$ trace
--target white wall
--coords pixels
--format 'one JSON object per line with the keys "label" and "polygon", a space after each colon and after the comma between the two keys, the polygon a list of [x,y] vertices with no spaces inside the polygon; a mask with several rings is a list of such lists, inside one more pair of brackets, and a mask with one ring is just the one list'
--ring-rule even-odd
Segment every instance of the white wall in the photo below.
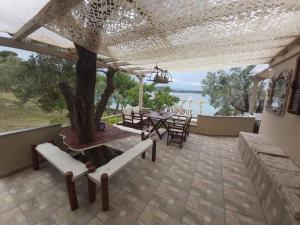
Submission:
{"label": "white wall", "polygon": [[[300,116],[288,113],[287,110],[288,104],[287,103],[286,111],[284,115],[282,116],[266,111],[263,112],[262,120],[259,133],[263,135],[271,142],[275,145],[279,147],[286,152],[297,165],[300,166]],[[295,74],[296,62],[297,56],[300,56],[300,52],[298,55],[294,56],[286,61],[272,67],[272,73],[277,74],[286,69],[292,70],[293,72],[292,82]],[[291,90],[290,89],[289,96],[290,97]],[[293,50],[290,54],[294,52]]]}

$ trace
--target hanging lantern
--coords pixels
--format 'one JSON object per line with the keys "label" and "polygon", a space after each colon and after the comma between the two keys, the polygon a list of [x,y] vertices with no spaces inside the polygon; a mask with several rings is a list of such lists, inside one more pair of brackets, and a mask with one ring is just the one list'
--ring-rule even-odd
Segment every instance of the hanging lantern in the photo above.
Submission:
{"label": "hanging lantern", "polygon": [[153,81],[155,83],[168,84],[166,83],[172,82],[172,76],[167,70],[163,70],[161,69],[157,66],[155,66],[153,71],[151,72],[149,81]]}

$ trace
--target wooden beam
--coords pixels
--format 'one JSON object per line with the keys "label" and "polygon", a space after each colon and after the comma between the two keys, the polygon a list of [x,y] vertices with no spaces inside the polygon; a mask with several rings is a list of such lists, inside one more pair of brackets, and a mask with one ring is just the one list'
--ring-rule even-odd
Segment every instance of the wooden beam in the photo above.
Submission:
{"label": "wooden beam", "polygon": [[65,51],[62,47],[60,51],[58,47],[57,48],[52,46],[43,46],[28,42],[19,41],[11,38],[1,37],[0,38],[0,45],[3,46],[20,49],[38,53],[45,54],[68,60],[75,62],[78,60],[78,56],[74,54],[71,54]]}
{"label": "wooden beam", "polygon": [[[13,38],[17,40],[21,40],[28,36],[32,33],[34,32],[45,24],[55,19],[59,19],[61,17],[65,16],[67,12],[81,2],[81,0],[77,0],[69,1],[66,3],[63,1],[60,2],[56,0],[50,0],[37,14],[26,23],[14,34],[13,33]],[[64,7],[61,6],[63,5]]]}
{"label": "wooden beam", "polygon": [[[43,54],[50,55],[55,57],[64,59],[77,63],[78,59],[78,57],[77,53],[71,53],[67,52],[67,49],[51,46],[43,46],[33,43],[15,40],[15,39],[3,37],[0,37],[0,46],[2,46],[20,49],[28,51],[35,52]],[[145,70],[142,68],[127,68],[129,69],[120,68],[118,64],[116,63],[112,63],[108,65],[104,60],[98,59],[97,60],[97,67],[112,68],[120,70],[120,71],[130,73],[138,69]],[[126,63],[126,65],[131,65],[128,63]],[[142,72],[138,73],[142,75]]]}
{"label": "wooden beam", "polygon": [[116,61],[118,62],[111,62],[105,63],[109,65],[121,66],[125,66],[132,65],[130,63],[126,62],[120,62]]}
{"label": "wooden beam", "polygon": [[28,36],[35,31],[40,28],[40,25],[35,22],[36,21],[31,20],[27,23],[16,32],[13,36],[13,38],[17,40],[21,40]]}
{"label": "wooden beam", "polygon": [[271,63],[273,63],[277,57],[279,57],[283,56],[287,54],[291,48],[297,45],[300,45],[300,36],[298,36],[298,37],[284,48],[276,54],[274,55],[276,56],[273,56],[270,62]]}
{"label": "wooden beam", "polygon": [[21,40],[28,36],[32,33],[34,32],[42,26],[39,24],[44,24],[52,18],[46,17],[44,16],[47,15],[45,12],[50,10],[50,8],[56,3],[52,0],[50,0],[37,14],[26,23],[14,34],[13,33],[13,38],[17,40]]}

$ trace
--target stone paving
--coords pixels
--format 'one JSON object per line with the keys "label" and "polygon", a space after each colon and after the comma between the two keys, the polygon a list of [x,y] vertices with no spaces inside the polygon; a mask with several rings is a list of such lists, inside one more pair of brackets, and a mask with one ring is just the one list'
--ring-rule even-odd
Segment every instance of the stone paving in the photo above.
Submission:
{"label": "stone paving", "polygon": [[145,160],[138,157],[109,181],[110,199],[110,210],[106,212],[101,212],[99,187],[97,187],[97,202],[89,205],[86,178],[83,178],[76,183],[79,203],[79,208],[75,211],[70,211],[63,177],[50,165],[46,163],[41,164],[41,169],[37,171],[30,169],[25,170],[0,180],[0,225],[7,225],[92,225],[175,225],[265,225],[261,207],[247,171],[240,156],[237,146],[238,138],[210,137],[191,134],[181,150],[176,145],[166,146],[166,140],[158,141],[157,150],[157,161],[153,164],[148,153]]}

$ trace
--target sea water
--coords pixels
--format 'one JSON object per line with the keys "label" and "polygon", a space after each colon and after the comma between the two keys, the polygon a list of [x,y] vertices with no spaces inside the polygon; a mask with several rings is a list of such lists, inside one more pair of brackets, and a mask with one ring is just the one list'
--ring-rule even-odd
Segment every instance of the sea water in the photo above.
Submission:
{"label": "sea water", "polygon": [[[202,115],[214,115],[218,110],[209,104],[209,98],[208,96],[204,96],[199,93],[187,93],[171,92],[170,94],[178,97],[182,100],[186,100],[187,101],[190,99],[194,101],[204,101],[206,102],[202,104]],[[200,113],[200,105],[194,102],[192,104],[192,115],[195,116],[199,115]],[[183,106],[185,109],[189,108],[188,102],[186,102]]]}
{"label": "sea water", "polygon": [[[209,98],[208,96],[204,96],[199,93],[186,93],[172,92],[169,94],[176,96],[178,96],[181,100],[185,100],[187,101],[190,99],[196,101],[204,101],[206,102],[202,104],[202,115],[214,115],[218,110],[209,104]],[[193,102],[192,105],[192,115],[195,116],[199,115],[200,113],[200,105],[196,103]],[[110,107],[113,108],[117,107],[116,106],[115,102],[112,100]],[[186,102],[183,106],[185,109],[189,108],[188,102]],[[129,105],[125,108],[130,108],[133,107]]]}

